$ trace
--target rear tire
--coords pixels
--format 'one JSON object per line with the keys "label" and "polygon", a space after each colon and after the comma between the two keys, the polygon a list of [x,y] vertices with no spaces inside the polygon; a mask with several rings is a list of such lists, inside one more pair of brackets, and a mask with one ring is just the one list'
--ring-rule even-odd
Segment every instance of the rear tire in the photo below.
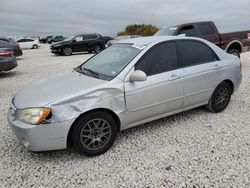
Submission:
{"label": "rear tire", "polygon": [[64,56],[68,56],[72,54],[72,49],[69,47],[65,47],[62,49],[62,53]]}
{"label": "rear tire", "polygon": [[118,130],[117,129],[117,124],[113,117],[109,113],[101,111],[97,111],[97,112],[90,113],[86,115],[81,117],[74,123],[73,127],[72,136],[72,143],[75,150],[81,154],[83,154],[87,156],[94,156],[102,154],[106,152],[113,144],[116,139]]}
{"label": "rear tire", "polygon": [[96,45],[95,47],[94,45],[94,52],[97,53],[101,52],[102,51],[102,47],[100,45]]}
{"label": "rear tire", "polygon": [[240,51],[236,49],[230,49],[229,48],[228,53],[236,56],[239,58],[240,58]]}
{"label": "rear tire", "polygon": [[225,110],[229,103],[231,98],[232,93],[232,89],[228,83],[224,82],[223,82],[217,86],[211,97],[207,106],[205,107],[210,111],[216,113],[221,112],[221,111]]}

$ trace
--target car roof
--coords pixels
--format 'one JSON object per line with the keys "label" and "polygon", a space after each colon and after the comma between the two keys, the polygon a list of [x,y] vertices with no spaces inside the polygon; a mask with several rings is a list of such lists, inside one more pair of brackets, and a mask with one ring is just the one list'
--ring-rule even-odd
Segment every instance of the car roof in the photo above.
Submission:
{"label": "car roof", "polygon": [[146,45],[146,46],[149,45],[151,43],[157,43],[171,40],[180,39],[188,39],[201,40],[193,37],[179,36],[151,36],[149,37],[142,37],[136,38],[126,39],[116,42],[117,43],[125,43],[129,44]]}

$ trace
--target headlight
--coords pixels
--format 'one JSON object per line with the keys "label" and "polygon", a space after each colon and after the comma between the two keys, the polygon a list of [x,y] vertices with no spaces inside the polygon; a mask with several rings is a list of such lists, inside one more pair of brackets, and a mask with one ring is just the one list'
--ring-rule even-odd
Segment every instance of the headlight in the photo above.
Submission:
{"label": "headlight", "polygon": [[49,108],[27,108],[29,109],[24,109],[19,112],[18,114],[18,118],[19,120],[29,124],[37,125],[41,123],[44,120],[49,117],[51,113],[51,109]]}

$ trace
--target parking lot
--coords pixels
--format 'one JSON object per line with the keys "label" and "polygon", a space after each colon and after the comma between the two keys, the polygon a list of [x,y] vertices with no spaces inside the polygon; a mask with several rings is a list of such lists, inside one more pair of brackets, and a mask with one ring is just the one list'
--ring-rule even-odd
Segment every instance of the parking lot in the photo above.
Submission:
{"label": "parking lot", "polygon": [[209,112],[202,107],[145,124],[120,133],[117,140],[112,148],[104,154],[93,158],[82,156],[71,149],[59,151],[36,153],[29,152],[19,143],[15,136],[7,125],[7,110],[12,98],[21,88],[30,83],[73,68],[80,64],[93,55],[82,53],[69,56],[56,56],[50,53],[49,45],[43,44],[40,49],[24,50],[23,55],[18,60],[18,67],[9,72],[0,74],[0,187],[14,187],[18,186],[29,187],[33,186],[56,187],[104,187],[194,187],[250,187],[250,85],[250,53],[242,54],[243,74],[243,80],[239,90],[233,96],[228,108],[221,113],[215,114]]}

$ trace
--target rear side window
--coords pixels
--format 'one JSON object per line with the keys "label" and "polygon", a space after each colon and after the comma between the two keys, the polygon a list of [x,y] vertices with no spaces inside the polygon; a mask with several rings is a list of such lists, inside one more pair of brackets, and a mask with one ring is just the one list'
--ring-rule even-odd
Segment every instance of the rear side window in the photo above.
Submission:
{"label": "rear side window", "polygon": [[178,42],[181,54],[180,68],[181,67],[185,67],[202,64],[205,63],[213,62],[220,59],[218,57],[210,47],[203,43],[198,41],[190,40],[183,40]]}
{"label": "rear side window", "polygon": [[25,42],[25,39],[20,39],[16,42]]}
{"label": "rear side window", "polygon": [[198,26],[200,30],[201,35],[205,35],[214,34],[215,33],[213,28],[211,24],[209,23],[200,23],[202,24],[198,24]]}
{"label": "rear side window", "polygon": [[2,38],[0,40],[7,42],[10,42],[6,39]]}
{"label": "rear side window", "polygon": [[198,36],[196,31],[193,25],[187,25],[189,26],[185,26],[180,29],[179,34],[185,34],[187,36],[192,36],[190,37],[194,36]]}
{"label": "rear side window", "polygon": [[96,39],[98,36],[96,35],[85,35],[84,38],[86,40]]}
{"label": "rear side window", "polygon": [[149,76],[165,72],[170,71],[176,68],[177,62],[177,56],[176,43],[174,42],[166,42],[168,43],[163,43],[158,45],[154,47],[143,56],[136,65],[135,68],[137,70],[141,70],[145,72],[147,76]]}

